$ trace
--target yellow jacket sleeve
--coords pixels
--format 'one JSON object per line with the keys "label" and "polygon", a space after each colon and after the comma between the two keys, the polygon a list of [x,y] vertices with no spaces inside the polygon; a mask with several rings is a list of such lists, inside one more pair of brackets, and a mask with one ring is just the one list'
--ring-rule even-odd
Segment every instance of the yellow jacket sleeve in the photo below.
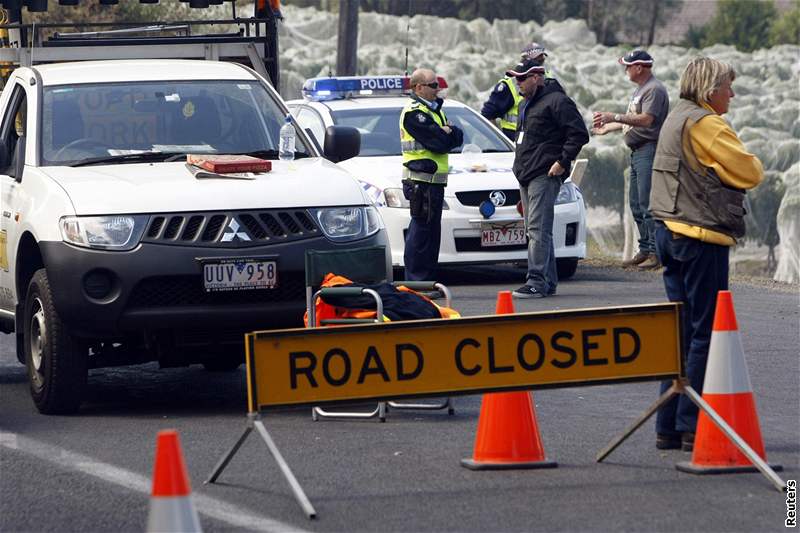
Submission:
{"label": "yellow jacket sleeve", "polygon": [[714,114],[703,118],[693,125],[689,132],[692,147],[698,160],[703,166],[713,168],[724,184],[740,189],[750,189],[758,185],[763,180],[764,174],[762,164],[756,156],[748,152],[739,138],[725,120],[720,115]]}

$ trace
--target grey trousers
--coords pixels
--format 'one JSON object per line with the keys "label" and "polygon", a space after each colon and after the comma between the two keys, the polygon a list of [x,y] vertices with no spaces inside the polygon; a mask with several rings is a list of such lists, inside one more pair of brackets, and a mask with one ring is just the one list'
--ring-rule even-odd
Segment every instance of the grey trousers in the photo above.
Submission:
{"label": "grey trousers", "polygon": [[561,178],[544,175],[535,178],[526,185],[520,186],[526,232],[528,239],[528,248],[526,284],[547,295],[555,293],[558,281],[553,239],[554,205],[562,183]]}

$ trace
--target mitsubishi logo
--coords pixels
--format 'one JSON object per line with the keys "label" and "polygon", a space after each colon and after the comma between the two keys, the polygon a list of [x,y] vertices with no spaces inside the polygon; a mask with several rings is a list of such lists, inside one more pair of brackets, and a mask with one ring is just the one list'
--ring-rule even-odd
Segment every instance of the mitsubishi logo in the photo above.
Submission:
{"label": "mitsubishi logo", "polygon": [[500,207],[505,205],[506,200],[506,196],[504,192],[500,190],[495,190],[497,191],[492,191],[489,195],[490,200],[495,207]]}
{"label": "mitsubishi logo", "polygon": [[235,218],[231,218],[231,219],[227,226],[225,233],[222,234],[221,242],[231,242],[237,239],[243,241],[250,241],[251,239],[247,232],[242,228],[240,229],[240,225]]}

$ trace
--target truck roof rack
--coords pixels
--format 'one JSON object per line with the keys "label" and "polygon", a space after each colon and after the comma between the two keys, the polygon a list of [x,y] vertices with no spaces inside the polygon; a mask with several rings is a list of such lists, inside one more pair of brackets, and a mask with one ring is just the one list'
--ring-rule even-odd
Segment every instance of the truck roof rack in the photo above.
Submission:
{"label": "truck roof rack", "polygon": [[[280,16],[267,11],[267,16],[246,18],[234,17],[227,19],[156,22],[121,22],[24,24],[18,23],[0,25],[8,34],[9,47],[0,48],[0,61],[26,66],[43,63],[90,60],[127,59],[199,59],[233,61],[246,64],[278,86],[278,62],[276,18]],[[218,28],[220,32],[209,33],[209,28]]]}

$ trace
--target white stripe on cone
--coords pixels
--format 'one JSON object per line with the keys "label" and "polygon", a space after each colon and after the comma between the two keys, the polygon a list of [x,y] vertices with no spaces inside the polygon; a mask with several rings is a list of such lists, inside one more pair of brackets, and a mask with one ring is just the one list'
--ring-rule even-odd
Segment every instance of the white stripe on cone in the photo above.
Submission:
{"label": "white stripe on cone", "polygon": [[175,532],[188,533],[202,533],[197,513],[191,501],[191,495],[180,497],[151,497],[146,532],[151,533],[171,533]]}
{"label": "white stripe on cone", "polygon": [[730,330],[726,331],[713,331],[710,342],[709,355],[703,389],[703,393],[718,394],[751,393],[752,389],[745,361],[743,349],[738,330]]}

